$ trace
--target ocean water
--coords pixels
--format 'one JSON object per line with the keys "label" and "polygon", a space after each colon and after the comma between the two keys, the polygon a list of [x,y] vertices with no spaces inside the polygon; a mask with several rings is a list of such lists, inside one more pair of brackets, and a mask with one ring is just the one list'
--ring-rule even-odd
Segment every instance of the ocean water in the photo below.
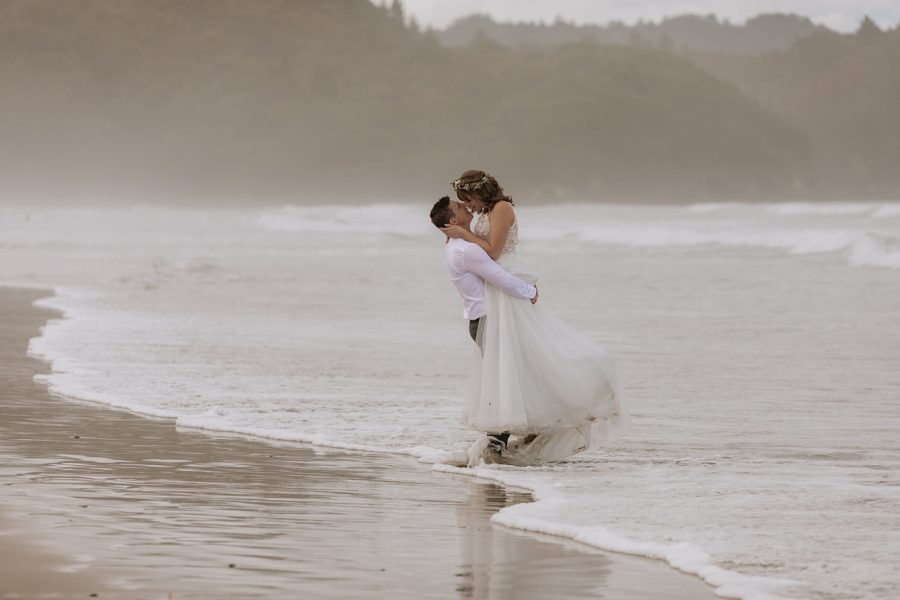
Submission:
{"label": "ocean water", "polygon": [[[502,525],[565,536],[606,549],[654,557],[705,579],[727,598],[875,599],[900,597],[897,557],[900,553],[900,203],[831,204],[701,204],[683,207],[584,205],[519,208],[520,254],[540,271],[541,302],[597,340],[616,358],[634,426],[619,445],[542,468],[483,467],[471,474],[534,490],[539,502],[506,508],[493,518]],[[55,288],[56,295],[39,302],[65,312],[30,343],[30,352],[53,364],[45,382],[58,394],[176,420],[178,426],[233,431],[264,437],[414,455],[442,470],[458,470],[440,462],[477,438],[458,423],[471,359],[471,341],[443,261],[442,236],[427,221],[428,206],[380,205],[350,207],[324,206],[247,210],[179,210],[154,208],[43,210],[0,208],[0,283]]]}

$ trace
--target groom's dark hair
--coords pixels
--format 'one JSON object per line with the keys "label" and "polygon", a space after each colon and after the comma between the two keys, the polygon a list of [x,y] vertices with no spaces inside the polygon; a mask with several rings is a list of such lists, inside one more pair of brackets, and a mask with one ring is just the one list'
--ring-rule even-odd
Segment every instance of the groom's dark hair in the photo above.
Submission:
{"label": "groom's dark hair", "polygon": [[441,228],[446,227],[454,216],[450,206],[450,200],[448,196],[444,196],[437,201],[432,208],[430,214],[431,221],[436,227]]}

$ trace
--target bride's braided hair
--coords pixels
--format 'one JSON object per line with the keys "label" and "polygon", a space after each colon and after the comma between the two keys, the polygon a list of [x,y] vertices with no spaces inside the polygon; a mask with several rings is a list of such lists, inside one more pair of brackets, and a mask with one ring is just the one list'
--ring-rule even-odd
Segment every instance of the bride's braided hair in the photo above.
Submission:
{"label": "bride's braided hair", "polygon": [[480,170],[467,170],[459,178],[451,183],[459,199],[463,201],[474,198],[479,200],[484,206],[484,212],[490,212],[498,202],[504,201],[514,204],[513,199],[504,193],[502,188],[494,177]]}

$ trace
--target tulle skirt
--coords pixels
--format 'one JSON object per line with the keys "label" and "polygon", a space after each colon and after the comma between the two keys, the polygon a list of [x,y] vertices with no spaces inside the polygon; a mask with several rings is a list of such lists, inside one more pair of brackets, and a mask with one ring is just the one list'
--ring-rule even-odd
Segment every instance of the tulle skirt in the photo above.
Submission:
{"label": "tulle skirt", "polygon": [[[519,436],[539,434],[530,448],[520,447],[535,455],[522,461],[557,459],[619,436],[628,422],[622,406],[614,361],[600,346],[547,311],[540,301],[533,306],[529,301],[511,297],[486,282],[485,297],[487,315],[479,323],[474,374],[464,412],[464,421],[469,428],[485,432],[507,432]],[[531,282],[537,281],[535,275],[513,254],[504,254],[498,262],[507,271]]]}

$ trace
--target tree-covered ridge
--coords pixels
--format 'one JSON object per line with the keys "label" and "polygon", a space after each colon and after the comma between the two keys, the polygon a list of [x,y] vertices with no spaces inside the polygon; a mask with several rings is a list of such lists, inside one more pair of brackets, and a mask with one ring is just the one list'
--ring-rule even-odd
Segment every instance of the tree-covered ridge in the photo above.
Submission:
{"label": "tree-covered ridge", "polygon": [[798,41],[787,50],[775,51],[752,57],[738,57],[714,53],[693,52],[685,54],[688,59],[721,79],[736,84],[745,95],[756,99],[770,111],[793,125],[810,141],[810,180],[816,183],[818,193],[839,196],[900,198],[900,47],[900,27],[883,32],[867,17],[854,35],[821,31]]}
{"label": "tree-covered ridge", "polygon": [[658,23],[642,21],[631,25],[616,21],[600,25],[588,24],[580,25],[559,20],[552,23],[498,23],[489,16],[476,14],[458,20],[440,32],[441,42],[449,46],[465,45],[482,36],[501,44],[512,46],[527,44],[556,44],[568,42],[589,41],[614,44],[647,45],[669,50],[693,49],[735,54],[751,54],[789,47],[796,40],[823,28],[812,23],[808,18],[789,14],[764,14],[748,19],[746,23],[738,25],[719,19],[714,15],[698,15],[688,14],[665,18]]}
{"label": "tree-covered ridge", "polygon": [[65,191],[65,195],[125,194],[135,190],[232,202],[317,202],[347,199],[365,202],[430,197],[446,192],[447,181],[472,166],[492,171],[519,200],[676,201],[813,197],[823,190],[810,169],[811,137],[781,113],[680,55],[650,47],[579,42],[544,46],[509,47],[483,39],[459,48],[443,48],[435,34],[411,27],[398,4],[382,8],[363,0],[127,0],[0,0],[0,135],[4,140],[0,169],[5,189]]}

